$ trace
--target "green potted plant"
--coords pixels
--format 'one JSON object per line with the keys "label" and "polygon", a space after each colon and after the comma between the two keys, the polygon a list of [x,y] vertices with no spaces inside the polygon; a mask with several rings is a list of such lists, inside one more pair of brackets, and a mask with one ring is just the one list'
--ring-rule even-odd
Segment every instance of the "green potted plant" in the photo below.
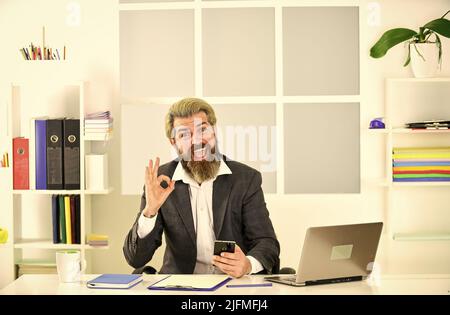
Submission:
{"label": "green potted plant", "polygon": [[431,77],[435,75],[442,62],[442,47],[441,40],[438,34],[450,39],[450,21],[444,17],[450,12],[450,9],[440,18],[431,21],[419,28],[419,32],[405,28],[397,28],[386,31],[370,50],[370,56],[374,58],[380,58],[384,56],[389,49],[400,43],[404,42],[408,42],[408,51],[407,58],[403,66],[406,66],[411,62],[412,69],[415,77]]}

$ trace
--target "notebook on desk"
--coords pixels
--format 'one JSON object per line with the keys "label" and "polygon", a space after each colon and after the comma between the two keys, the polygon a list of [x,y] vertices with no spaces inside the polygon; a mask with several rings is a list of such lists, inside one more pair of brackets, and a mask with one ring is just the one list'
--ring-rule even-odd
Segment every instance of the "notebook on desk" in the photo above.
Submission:
{"label": "notebook on desk", "polygon": [[104,274],[96,278],[87,282],[87,287],[95,289],[128,289],[136,285],[142,281],[142,275],[137,275],[131,274],[133,275],[123,274]]}
{"label": "notebook on desk", "polygon": [[160,280],[153,284],[148,287],[149,290],[167,290],[190,291],[213,291],[219,288],[231,280],[232,278],[226,275],[170,275]]}

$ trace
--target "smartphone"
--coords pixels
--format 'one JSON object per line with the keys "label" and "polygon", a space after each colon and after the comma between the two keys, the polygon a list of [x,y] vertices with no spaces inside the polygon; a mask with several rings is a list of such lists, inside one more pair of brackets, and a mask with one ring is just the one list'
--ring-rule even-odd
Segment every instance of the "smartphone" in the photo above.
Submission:
{"label": "smartphone", "polygon": [[235,241],[228,241],[216,240],[214,246],[214,255],[220,256],[221,253],[224,252],[234,253],[235,249]]}

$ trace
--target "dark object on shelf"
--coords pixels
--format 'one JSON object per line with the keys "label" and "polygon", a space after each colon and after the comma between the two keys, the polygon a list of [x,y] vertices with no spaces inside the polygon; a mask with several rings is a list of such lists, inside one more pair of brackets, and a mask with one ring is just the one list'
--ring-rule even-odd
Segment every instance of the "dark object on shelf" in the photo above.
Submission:
{"label": "dark object on shelf", "polygon": [[79,142],[80,134],[80,119],[64,119],[63,122],[63,130],[64,140],[62,141],[63,151],[63,159],[64,189],[69,190],[75,190],[80,189],[80,140]]}
{"label": "dark object on shelf", "polygon": [[370,126],[369,129],[385,129],[385,125],[383,121],[382,122],[383,118],[375,118],[370,122]]}
{"label": "dark object on shelf", "polygon": [[430,120],[428,121],[414,122],[406,123],[405,126],[406,128],[417,129],[448,129],[449,126],[450,128],[450,121],[448,120]]}
{"label": "dark object on shelf", "polygon": [[47,157],[47,189],[64,189],[63,172],[63,119],[48,119],[47,122]]}

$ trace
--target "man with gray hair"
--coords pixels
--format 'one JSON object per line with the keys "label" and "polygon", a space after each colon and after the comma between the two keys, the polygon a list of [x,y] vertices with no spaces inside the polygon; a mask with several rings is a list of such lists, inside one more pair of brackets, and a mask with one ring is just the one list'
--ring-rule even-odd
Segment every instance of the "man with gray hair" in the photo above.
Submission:
{"label": "man with gray hair", "polygon": [[[172,104],[166,117],[166,135],[178,154],[177,159],[160,166],[160,159],[150,160],[145,172],[145,183],[139,212],[134,224],[126,237],[123,249],[127,262],[135,268],[141,268],[151,260],[155,251],[162,243],[162,233],[165,233],[166,247],[163,264],[160,273],[177,274],[200,274],[225,273],[237,278],[247,274],[260,273],[277,273],[279,268],[279,256],[280,248],[269,216],[261,186],[262,178],[259,172],[241,163],[229,160],[219,152],[216,140],[216,117],[213,109],[206,101],[196,98],[186,98]],[[223,253],[219,256],[213,255],[214,240],[232,240],[236,242],[234,253]]]}

